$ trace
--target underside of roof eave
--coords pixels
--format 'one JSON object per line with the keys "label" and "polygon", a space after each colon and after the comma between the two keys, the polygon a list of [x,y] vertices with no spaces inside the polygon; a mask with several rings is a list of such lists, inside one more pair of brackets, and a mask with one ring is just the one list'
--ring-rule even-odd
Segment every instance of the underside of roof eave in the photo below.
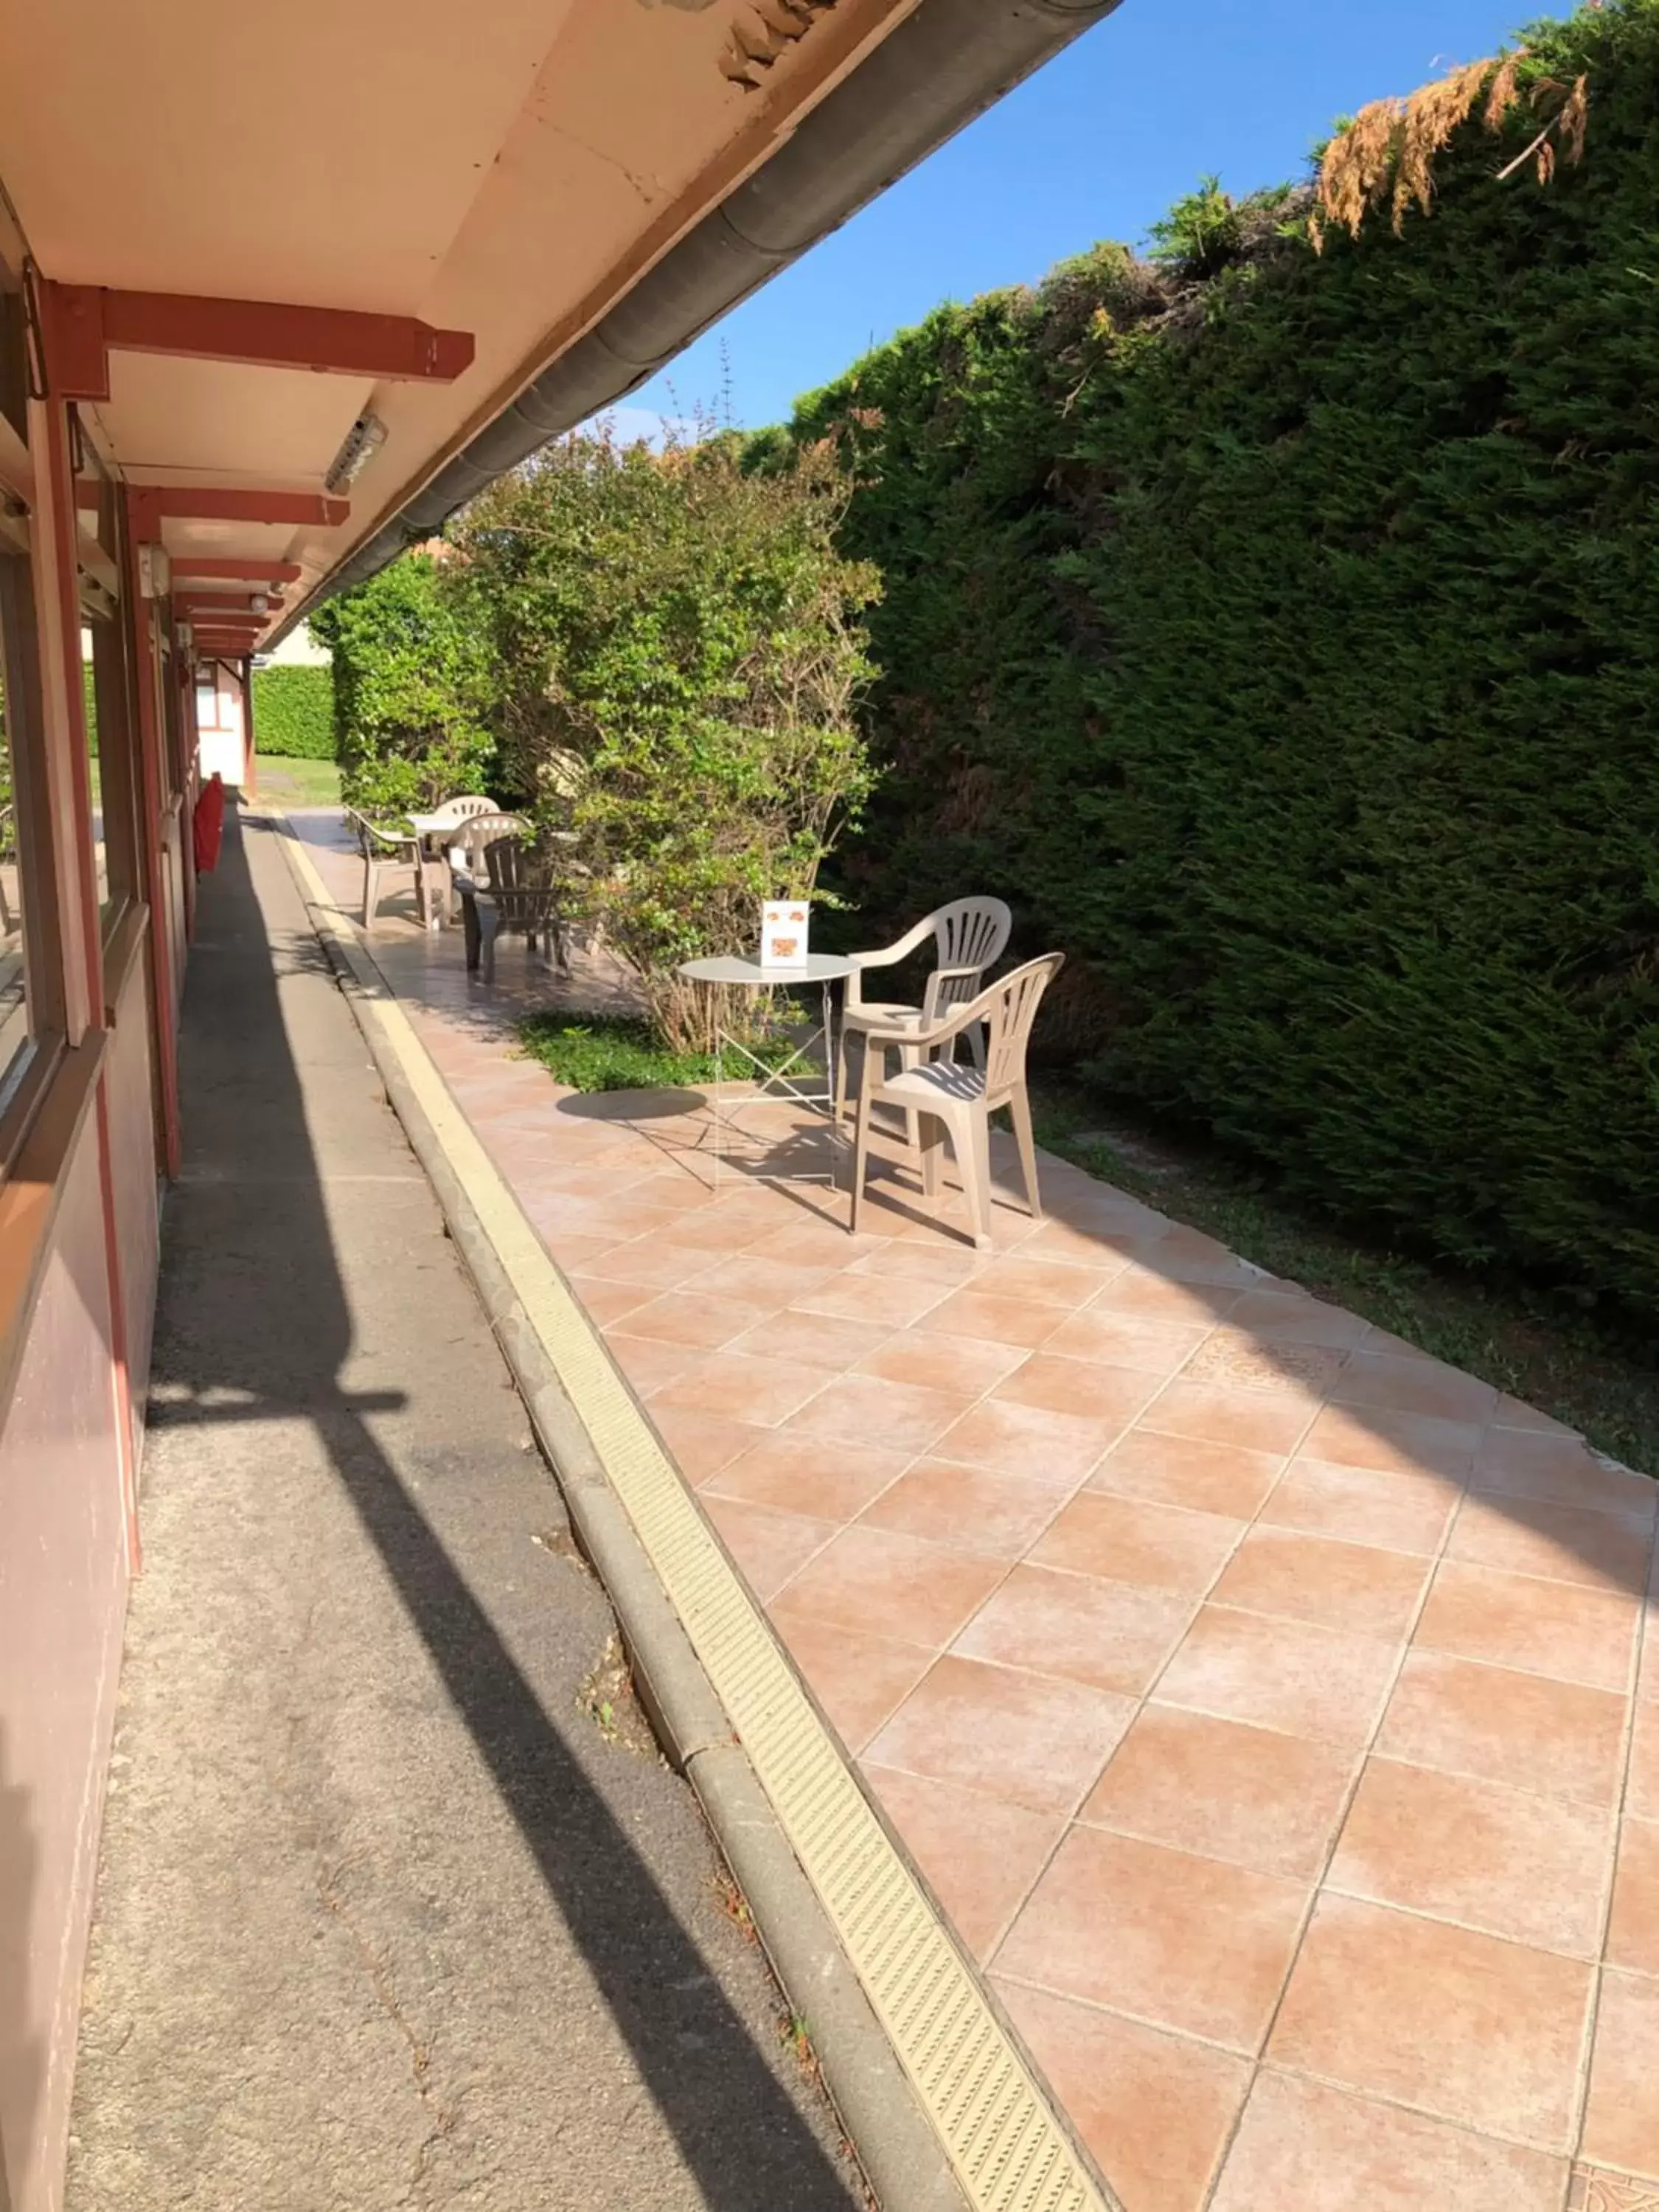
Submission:
{"label": "underside of roof eave", "polygon": [[544,445],[635,391],[717,319],[842,223],[1120,3],[1109,0],[924,0],[778,147],[769,159],[649,270],[608,313],[502,409],[289,613],[268,642],[276,645],[324,599],[366,581],[412,543],[433,535],[467,501]]}

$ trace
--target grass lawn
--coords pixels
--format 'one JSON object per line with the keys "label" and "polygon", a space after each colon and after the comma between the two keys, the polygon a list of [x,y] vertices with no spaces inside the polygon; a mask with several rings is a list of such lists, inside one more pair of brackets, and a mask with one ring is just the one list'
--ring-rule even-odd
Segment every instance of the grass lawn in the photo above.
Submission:
{"label": "grass lawn", "polygon": [[304,807],[332,807],[339,805],[341,770],[335,763],[307,758],[292,758],[259,754],[256,762],[257,793],[282,805]]}
{"label": "grass lawn", "polygon": [[[527,1016],[517,1026],[525,1054],[546,1067],[559,1083],[581,1091],[692,1087],[718,1080],[738,1081],[756,1076],[753,1065],[735,1049],[722,1055],[723,1067],[713,1054],[675,1053],[661,1044],[647,1021],[632,1018],[592,1015],[578,1018],[552,1010]],[[796,1047],[787,1036],[750,1044],[757,1056],[772,1066],[788,1060]]]}
{"label": "grass lawn", "polygon": [[1659,1474],[1659,1372],[1646,1334],[1627,1320],[1523,1284],[1468,1278],[1419,1258],[1369,1243],[1297,1207],[1237,1161],[1119,1121],[1111,1109],[1062,1085],[1032,1086],[1038,1142],[1176,1218],[1213,1236],[1245,1258],[1370,1320],[1434,1356],[1491,1382],[1582,1431],[1592,1446],[1649,1474]]}

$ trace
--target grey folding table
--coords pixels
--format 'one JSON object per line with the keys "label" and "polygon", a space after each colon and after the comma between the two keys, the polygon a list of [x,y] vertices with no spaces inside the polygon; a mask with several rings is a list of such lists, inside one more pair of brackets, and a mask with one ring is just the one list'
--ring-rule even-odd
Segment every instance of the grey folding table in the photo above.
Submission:
{"label": "grey folding table", "polygon": [[[717,1021],[714,1032],[718,1069],[713,1098],[714,1181],[718,1183],[727,1148],[725,1140],[744,1109],[760,1104],[789,1102],[823,1112],[829,1121],[832,1145],[841,1142],[832,1086],[835,1055],[833,984],[851,974],[852,962],[848,957],[813,954],[803,963],[788,967],[766,964],[749,956],[719,956],[684,962],[677,972],[690,981],[709,986],[750,990],[817,988],[821,995],[820,1021],[783,1063],[774,1068],[760,1059],[742,1039],[733,1036]],[[759,1088],[729,1096],[723,1074],[728,1052],[740,1053],[756,1069]],[[826,1171],[758,1176],[769,1181],[839,1181],[834,1159]],[[812,1048],[822,1043],[824,1074],[821,1089],[808,1088]]]}

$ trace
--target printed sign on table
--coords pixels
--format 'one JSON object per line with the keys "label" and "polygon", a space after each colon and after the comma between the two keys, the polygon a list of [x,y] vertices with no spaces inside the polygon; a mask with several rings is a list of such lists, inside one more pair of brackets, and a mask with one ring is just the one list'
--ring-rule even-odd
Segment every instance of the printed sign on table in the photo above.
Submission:
{"label": "printed sign on table", "polygon": [[803,901],[769,901],[763,903],[761,963],[763,967],[799,968],[805,966],[808,957],[809,903]]}

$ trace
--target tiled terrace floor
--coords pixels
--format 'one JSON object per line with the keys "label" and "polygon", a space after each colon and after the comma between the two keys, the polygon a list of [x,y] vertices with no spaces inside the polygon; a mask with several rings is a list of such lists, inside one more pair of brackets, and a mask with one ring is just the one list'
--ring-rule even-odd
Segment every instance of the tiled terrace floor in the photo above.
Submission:
{"label": "tiled terrace floor", "polygon": [[[708,1188],[707,1115],[685,1094],[576,1098],[511,1054],[510,1015],[551,983],[510,944],[493,994],[465,981],[458,942],[389,921],[373,944],[434,1061],[610,1344],[799,1668],[1129,2212],[1534,2212],[1659,2206],[1659,1643],[1643,1657],[1656,1492],[1538,1413],[1281,1282],[1061,1162],[1043,1160],[1044,1222],[1000,1208],[997,1252],[981,1259],[888,1182],[872,1233],[849,1238],[843,1196],[819,1187]],[[324,822],[300,817],[320,866],[348,900],[356,879]]]}

